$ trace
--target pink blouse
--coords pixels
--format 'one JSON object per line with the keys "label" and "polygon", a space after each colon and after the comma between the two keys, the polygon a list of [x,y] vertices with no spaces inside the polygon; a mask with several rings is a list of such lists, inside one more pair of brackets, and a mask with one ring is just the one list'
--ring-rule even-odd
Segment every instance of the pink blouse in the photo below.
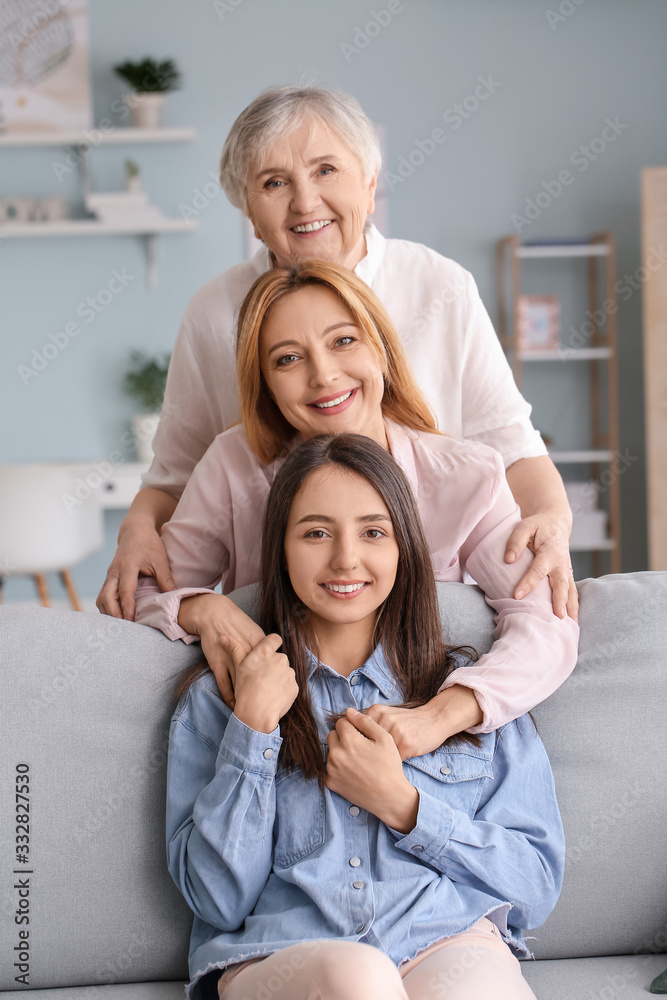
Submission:
{"label": "pink blouse", "polygon": [[[505,542],[522,516],[506,481],[501,455],[485,445],[432,433],[416,432],[386,420],[387,437],[391,453],[406,474],[417,499],[429,544],[436,581],[477,582],[495,613],[494,645],[475,664],[453,671],[440,690],[458,684],[473,688],[485,718],[472,732],[489,732],[525,713],[554,692],[573,670],[577,658],[578,626],[571,618],[561,620],[553,614],[550,585],[546,579],[519,602],[511,594],[533,559],[529,551],[513,564],[504,563]],[[161,530],[178,590],[161,594],[153,578],[141,578],[137,592],[136,621],[159,629],[172,640],[197,641],[178,625],[179,602],[187,596],[210,591],[221,581],[224,594],[259,580],[261,526],[267,495],[281,459],[265,467],[249,448],[242,426],[238,425],[217,436],[193,472],[171,520]]]}

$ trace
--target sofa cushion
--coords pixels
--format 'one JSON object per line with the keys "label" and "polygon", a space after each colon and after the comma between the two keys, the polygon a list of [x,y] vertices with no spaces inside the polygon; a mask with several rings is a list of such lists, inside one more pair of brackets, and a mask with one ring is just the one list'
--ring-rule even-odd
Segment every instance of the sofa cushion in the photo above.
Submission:
{"label": "sofa cushion", "polygon": [[[29,986],[40,988],[185,980],[190,914],[166,871],[164,839],[164,794],[167,736],[175,677],[200,657],[199,647],[172,642],[150,628],[97,615],[0,607],[0,736],[3,764],[0,770],[0,850],[5,872],[0,890],[0,939],[10,952],[21,943],[17,933],[29,926]],[[572,678],[534,714],[552,760],[569,845],[563,897],[533,944],[536,956],[551,959],[666,950],[667,882],[665,785],[667,676],[663,661],[667,631],[667,574],[647,573],[585,581],[580,587],[582,632],[580,664]],[[442,584],[438,590],[448,635],[453,643],[470,642],[482,653],[492,643],[492,615],[478,589],[460,584]],[[30,767],[30,865],[17,860],[15,798],[17,764]],[[29,877],[29,925],[14,923],[20,900],[18,882]],[[0,967],[0,990],[17,990],[16,971],[6,959]],[[255,595],[247,590],[235,598],[249,608]]]}

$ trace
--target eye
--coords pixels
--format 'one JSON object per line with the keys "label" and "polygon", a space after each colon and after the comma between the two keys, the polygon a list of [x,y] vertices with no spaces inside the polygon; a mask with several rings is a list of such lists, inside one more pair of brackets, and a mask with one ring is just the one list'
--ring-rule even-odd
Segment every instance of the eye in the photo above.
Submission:
{"label": "eye", "polygon": [[385,533],[381,529],[375,528],[369,528],[365,533],[366,537],[373,539],[384,537]]}
{"label": "eye", "polygon": [[307,538],[322,539],[328,537],[327,532],[323,529],[312,529],[311,531],[306,533],[304,537]]}
{"label": "eye", "polygon": [[334,172],[335,168],[329,165],[322,165],[319,171],[320,175],[328,176]]}
{"label": "eye", "polygon": [[275,189],[281,186],[283,186],[284,182],[278,179],[270,179],[265,182],[264,187],[266,189]]}
{"label": "eye", "polygon": [[345,347],[350,345],[355,342],[356,342],[356,338],[350,335],[345,335],[347,336],[340,337],[336,339],[334,346],[341,346]]}
{"label": "eye", "polygon": [[282,356],[277,359],[276,363],[276,367],[284,367],[291,364],[295,361],[298,360],[298,356],[292,353],[290,353]]}

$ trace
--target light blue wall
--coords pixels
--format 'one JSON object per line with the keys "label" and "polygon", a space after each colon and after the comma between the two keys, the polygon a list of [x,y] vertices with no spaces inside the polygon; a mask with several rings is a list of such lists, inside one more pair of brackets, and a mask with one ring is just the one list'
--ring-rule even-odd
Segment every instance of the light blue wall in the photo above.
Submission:
{"label": "light blue wall", "polygon": [[[90,0],[94,119],[115,118],[110,107],[124,89],[110,69],[115,62],[148,54],[178,59],[186,86],[169,98],[165,124],[194,124],[198,137],[191,145],[108,147],[91,154],[94,187],[100,191],[121,187],[122,163],[129,154],[139,161],[150,198],[174,216],[211,179],[227,129],[240,110],[265,86],[306,77],[353,92],[373,119],[386,127],[387,167],[390,172],[438,127],[448,136],[403,183],[396,183],[389,198],[390,234],[424,242],[471,269],[491,313],[495,315],[494,245],[498,237],[512,230],[511,216],[567,166],[576,179],[521,235],[526,238],[583,235],[610,228],[617,238],[619,277],[639,266],[639,169],[665,163],[665,121],[667,5],[655,0],[404,0],[386,25],[364,47],[363,28],[387,1],[235,0],[215,4],[206,0]],[[103,458],[118,447],[132,411],[119,386],[128,349],[169,350],[188,299],[202,283],[243,257],[243,226],[239,215],[220,195],[199,214],[199,233],[160,239],[160,290],[154,295],[146,289],[143,244],[136,238],[4,241],[0,246],[2,461]],[[623,569],[646,568],[640,292],[636,292],[620,309],[621,446],[638,458],[623,478]],[[524,389],[536,401],[535,422],[565,445],[586,444],[580,388],[541,372]],[[57,181],[52,164],[63,156],[58,148],[1,152],[1,194],[76,193],[75,173]],[[135,278],[28,386],[16,372],[47,339],[77,317],[77,305],[106,286],[115,268]],[[585,172],[570,163],[570,154],[600,135],[608,117],[628,126]],[[103,577],[120,517],[109,514],[107,550],[78,567],[74,574],[84,594],[95,594]],[[458,128],[447,110],[474,93],[480,77],[492,79],[493,92]],[[546,292],[569,276],[553,270],[536,289]],[[8,588],[8,598],[30,594],[29,586],[15,581]],[[558,6],[573,13],[550,25]]]}

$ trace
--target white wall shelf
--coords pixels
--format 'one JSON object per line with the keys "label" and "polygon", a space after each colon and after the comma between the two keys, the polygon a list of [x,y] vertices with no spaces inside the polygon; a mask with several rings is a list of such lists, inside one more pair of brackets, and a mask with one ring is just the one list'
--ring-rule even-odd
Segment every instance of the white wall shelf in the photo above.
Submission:
{"label": "white wall shelf", "polygon": [[610,251],[606,245],[597,243],[583,244],[555,244],[526,245],[517,247],[517,256],[524,259],[537,258],[562,258],[606,256]]}
{"label": "white wall shelf", "polygon": [[115,144],[158,143],[192,142],[196,135],[195,129],[190,127],[158,128],[149,129],[138,128],[111,128],[107,130],[92,128],[87,130],[52,132],[31,132],[0,134],[0,148],[51,146],[99,146]]}
{"label": "white wall shelf", "polygon": [[[196,220],[171,218],[158,215],[148,222],[104,222],[94,219],[71,219],[46,223],[10,223],[0,226],[0,239],[105,236],[133,235],[145,237],[147,268],[147,286],[152,292],[158,288],[157,237],[161,234],[182,234],[194,232],[199,227]],[[191,127],[159,128],[118,128],[113,126],[107,129],[93,128],[85,130],[54,132],[32,132],[0,134],[0,149],[48,146],[74,147],[82,152],[78,158],[82,202],[91,190],[89,151],[108,145],[124,145],[188,142],[195,138],[195,129]]]}
{"label": "white wall shelf", "polygon": [[577,552],[615,551],[616,544],[613,539],[605,539],[593,545],[588,545],[584,543],[575,542],[570,544],[570,551]]}
{"label": "white wall shelf", "polygon": [[0,239],[43,237],[76,237],[122,235],[148,235],[162,233],[178,233],[195,231],[198,227],[196,220],[186,220],[166,217],[145,223],[116,223],[102,222],[94,219],[66,220],[56,222],[10,223],[0,227]]}
{"label": "white wall shelf", "polygon": [[614,454],[608,450],[582,450],[580,451],[549,451],[549,455],[555,464],[601,463],[611,462]]}
{"label": "white wall shelf", "polygon": [[601,360],[610,358],[613,355],[611,349],[607,347],[599,347],[597,348],[586,348],[576,349],[564,348],[552,351],[530,352],[520,352],[519,356],[522,362],[567,361],[586,361],[598,359]]}

